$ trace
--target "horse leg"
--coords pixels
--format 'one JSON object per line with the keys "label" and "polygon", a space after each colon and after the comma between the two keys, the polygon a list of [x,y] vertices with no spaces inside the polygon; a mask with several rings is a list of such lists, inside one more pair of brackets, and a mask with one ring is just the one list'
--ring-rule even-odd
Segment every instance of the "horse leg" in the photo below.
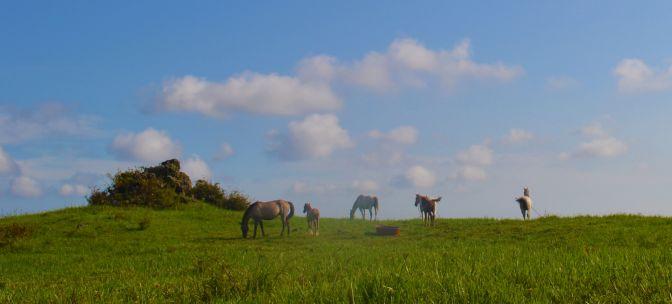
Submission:
{"label": "horse leg", "polygon": [[259,222],[259,223],[261,230],[262,237],[265,237],[265,233],[263,224],[263,220]]}
{"label": "horse leg", "polygon": [[370,219],[371,222],[373,219],[373,214],[372,209],[369,209]]}
{"label": "horse leg", "polygon": [[316,235],[319,235],[319,218],[320,217],[316,218],[315,222],[316,230]]}
{"label": "horse leg", "polygon": [[526,218],[525,209],[523,208],[521,208],[521,211],[523,218],[524,221]]}
{"label": "horse leg", "polygon": [[254,226],[254,231],[253,238],[255,238],[256,240],[257,230],[258,223],[256,220]]}
{"label": "horse leg", "polygon": [[365,220],[365,210],[364,209],[360,209],[360,210],[363,220]]}
{"label": "horse leg", "polygon": [[431,226],[435,226],[435,213],[432,212],[431,215]]}
{"label": "horse leg", "polygon": [[286,222],[287,232],[288,237],[290,234],[290,223],[288,218],[286,216],[284,220]]}
{"label": "horse leg", "polygon": [[282,228],[280,236],[283,236],[284,235],[285,225],[285,221],[283,217],[281,215],[280,219],[282,224]]}

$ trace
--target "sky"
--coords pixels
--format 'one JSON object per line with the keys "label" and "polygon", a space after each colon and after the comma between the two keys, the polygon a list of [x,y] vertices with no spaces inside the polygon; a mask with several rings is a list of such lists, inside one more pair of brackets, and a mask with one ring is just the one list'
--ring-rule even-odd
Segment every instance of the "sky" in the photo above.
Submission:
{"label": "sky", "polygon": [[181,2],[121,1],[113,2],[71,1],[67,3],[23,1],[0,4],[0,215],[36,212],[86,204],[85,197],[91,187],[109,185],[108,174],[177,157],[193,180],[201,178],[220,183],[227,191],[240,190],[255,200],[287,199],[299,205],[309,201],[327,217],[346,217],[358,194],[376,194],[381,202],[380,218],[408,218],[420,216],[413,204],[416,193],[442,197],[437,217],[480,217],[513,218],[521,216],[515,199],[526,185],[531,191],[536,214],[563,215],[629,213],[672,216],[669,187],[672,183],[672,136],[669,131],[672,111],[672,4],[668,1],[613,1],[606,5],[597,1],[471,1],[361,2],[270,1],[262,3],[218,1]]}

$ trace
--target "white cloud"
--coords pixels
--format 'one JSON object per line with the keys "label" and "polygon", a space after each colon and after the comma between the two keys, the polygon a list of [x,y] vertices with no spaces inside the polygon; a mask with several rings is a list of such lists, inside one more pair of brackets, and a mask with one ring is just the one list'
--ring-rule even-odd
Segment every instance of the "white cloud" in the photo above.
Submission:
{"label": "white cloud", "polygon": [[18,143],[47,137],[70,136],[80,137],[85,136],[95,136],[101,132],[95,127],[99,119],[93,116],[87,115],[73,115],[66,106],[58,103],[46,103],[38,106],[32,109],[16,109],[0,106],[0,144],[11,143]]}
{"label": "white cloud", "polygon": [[421,166],[417,165],[412,167],[407,170],[403,177],[407,183],[415,187],[422,188],[428,188],[433,187],[436,183],[436,177],[433,172]]}
{"label": "white cloud", "polygon": [[226,143],[222,143],[219,147],[219,149],[216,154],[214,158],[215,160],[220,161],[228,158],[235,154],[235,151],[230,144]]}
{"label": "white cloud", "polygon": [[42,195],[42,191],[38,183],[34,180],[26,176],[21,176],[13,179],[11,186],[11,190],[12,194],[16,196],[23,197],[31,198],[38,197]]}
{"label": "white cloud", "polygon": [[212,178],[212,173],[208,166],[206,162],[201,159],[197,156],[193,156],[182,162],[181,170],[187,174],[191,178],[192,182],[194,182],[200,179],[210,181]]}
{"label": "white cloud", "polygon": [[337,73],[336,59],[334,57],[323,55],[316,56],[304,59],[298,64],[297,71],[299,78],[305,81],[310,82],[316,81],[319,82],[329,82],[333,80]]}
{"label": "white cloud", "polygon": [[463,40],[451,50],[430,50],[414,39],[405,38],[393,41],[385,53],[375,52],[370,52],[361,59],[351,64],[343,64],[338,62],[334,58],[322,55],[304,60],[301,66],[302,75],[310,75],[323,81],[330,80],[339,80],[344,83],[360,86],[381,92],[406,86],[413,87],[425,87],[431,84],[437,84],[445,88],[453,88],[460,82],[477,79],[490,79],[506,81],[516,78],[524,73],[520,66],[508,66],[501,63],[489,64],[478,63],[472,60],[469,40]]}
{"label": "white cloud", "polygon": [[581,134],[587,137],[603,137],[608,136],[608,133],[599,122],[595,122],[587,125],[581,128],[580,131]]}
{"label": "white cloud", "polygon": [[572,153],[565,152],[561,153],[558,158],[561,160],[567,160],[571,158],[596,158],[600,157],[605,158],[615,157],[627,153],[629,148],[626,143],[610,135],[608,131],[599,122],[595,122],[582,127],[579,131],[579,133],[590,140],[582,143]]}
{"label": "white cloud", "polygon": [[15,173],[18,167],[16,163],[11,157],[8,153],[5,152],[2,146],[0,146],[0,175]]}
{"label": "white cloud", "polygon": [[474,145],[470,146],[467,150],[462,151],[457,154],[457,160],[464,164],[479,166],[485,166],[489,165],[493,163],[493,150],[486,145],[480,144],[482,145]]}
{"label": "white cloud", "polygon": [[614,70],[614,74],[618,80],[618,87],[621,92],[652,92],[672,89],[672,65],[663,71],[657,71],[653,69],[640,59],[632,58],[630,59],[622,59]]}
{"label": "white cloud", "polygon": [[454,178],[466,181],[482,181],[487,179],[487,174],[483,168],[474,166],[462,166],[457,172],[454,176]]}
{"label": "white cloud", "polygon": [[413,144],[417,141],[418,133],[417,128],[410,126],[401,126],[396,128],[389,131],[388,133],[384,133],[378,130],[373,130],[368,133],[369,137],[377,139],[384,139],[396,143],[408,145]]}
{"label": "white cloud", "polygon": [[522,129],[516,129],[514,128],[509,131],[507,135],[505,135],[503,139],[502,139],[504,143],[509,144],[521,143],[526,142],[533,139],[534,135],[530,132]]}
{"label": "white cloud", "polygon": [[324,158],[329,156],[336,150],[349,148],[354,146],[354,142],[351,139],[347,131],[340,126],[338,118],[334,115],[330,114],[314,114],[307,116],[303,121],[293,121],[289,123],[287,134],[280,134],[276,132],[270,132],[269,136],[272,141],[270,151],[285,160],[297,160],[319,158]]}
{"label": "white cloud", "polygon": [[566,76],[554,76],[556,77],[551,77],[546,80],[546,87],[549,89],[558,91],[561,90],[569,89],[575,87],[579,84],[577,80],[573,78]]}
{"label": "white cloud", "polygon": [[152,128],[149,128],[140,133],[130,133],[118,135],[114,140],[111,146],[112,151],[122,158],[148,162],[156,162],[179,157],[181,153],[181,149],[180,145],[172,140],[165,132],[156,130]]}
{"label": "white cloud", "polygon": [[372,180],[354,180],[352,184],[353,189],[361,193],[372,193],[378,190],[379,188],[378,183]]}
{"label": "white cloud", "polygon": [[63,196],[81,196],[79,197],[85,196],[89,193],[89,189],[86,186],[78,184],[63,184],[59,190],[60,195]]}
{"label": "white cloud", "polygon": [[[460,166],[451,178],[464,181],[482,181],[488,178],[485,169],[485,167],[492,165],[494,161],[494,151],[488,146],[487,141],[484,144],[472,145],[468,149],[458,152],[456,158]],[[526,134],[526,131],[518,130],[509,133],[507,137],[504,138],[505,142],[519,142],[530,136],[530,134]]]}
{"label": "white cloud", "polygon": [[626,153],[628,149],[628,145],[625,143],[615,138],[611,137],[604,138],[600,138],[593,140],[589,142],[582,143],[579,147],[579,149],[575,152],[575,156],[582,157],[613,157],[621,155]]}
{"label": "white cloud", "polygon": [[320,112],[331,112],[340,108],[343,101],[332,91],[336,84],[345,86],[360,87],[381,92],[402,89],[406,87],[421,88],[431,86],[452,89],[459,84],[474,80],[486,80],[509,81],[522,75],[524,71],[520,66],[512,66],[501,63],[479,63],[472,60],[469,40],[463,40],[451,50],[432,50],[412,39],[407,38],[394,40],[384,52],[369,52],[360,59],[350,63],[343,63],[328,55],[319,55],[303,59],[296,66],[296,76],[247,72],[229,78],[222,82],[214,82],[188,75],[168,81],[164,84],[156,105],[162,110],[195,112],[211,116],[224,116],[239,112],[267,115],[298,115]]}
{"label": "white cloud", "polygon": [[340,108],[341,100],[335,95],[327,84],[315,82],[305,82],[298,78],[273,74],[266,75],[253,73],[230,78],[224,83],[211,82],[204,79],[187,76],[165,83],[159,105],[162,108],[169,110],[198,112],[205,115],[216,116],[228,115],[234,112],[243,112],[267,115],[296,115],[319,111],[330,111]]}

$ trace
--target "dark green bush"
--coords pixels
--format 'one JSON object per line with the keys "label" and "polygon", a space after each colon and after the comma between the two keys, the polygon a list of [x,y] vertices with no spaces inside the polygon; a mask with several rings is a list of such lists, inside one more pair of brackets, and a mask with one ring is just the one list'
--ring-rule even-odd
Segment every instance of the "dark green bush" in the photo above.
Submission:
{"label": "dark green bush", "polygon": [[250,201],[249,197],[241,192],[237,191],[233,191],[228,194],[225,204],[224,208],[232,210],[244,210],[250,205]]}
{"label": "dark green bush", "polygon": [[178,160],[173,159],[161,163],[159,166],[133,169],[116,173],[115,175],[110,176],[111,184],[106,190],[102,191],[96,188],[87,199],[90,205],[136,206],[144,206],[156,208],[173,208],[177,207],[181,204],[189,202],[191,199],[188,195],[191,189],[191,181],[187,174],[180,171],[180,165]]}
{"label": "dark green bush", "polygon": [[210,183],[204,180],[198,180],[190,192],[193,198],[215,205],[222,207],[224,200],[225,202],[226,196],[225,191],[220,187],[218,183]]}
{"label": "dark green bush", "polygon": [[191,194],[194,198],[216,206],[222,208],[232,210],[245,210],[250,204],[248,197],[240,192],[234,191],[228,194],[222,189],[218,183],[210,183],[204,180],[198,180],[195,185],[191,190]]}
{"label": "dark green bush", "polygon": [[107,205],[111,204],[110,201],[108,193],[96,187],[95,187],[91,190],[91,194],[86,198],[90,206],[91,205]]}

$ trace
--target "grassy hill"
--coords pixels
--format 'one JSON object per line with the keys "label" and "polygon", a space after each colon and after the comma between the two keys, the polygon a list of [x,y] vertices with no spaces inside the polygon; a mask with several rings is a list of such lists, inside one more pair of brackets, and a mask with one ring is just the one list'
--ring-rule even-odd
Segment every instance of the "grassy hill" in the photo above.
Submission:
{"label": "grassy hill", "polygon": [[569,302],[609,303],[620,302],[648,303],[672,301],[672,219],[621,215],[601,217],[544,218],[531,221],[482,219],[440,219],[436,228],[423,227],[420,220],[384,221],[402,227],[401,237],[381,237],[373,235],[375,224],[360,220],[322,219],[320,237],[308,236],[304,218],[293,217],[291,237],[279,237],[279,221],[267,222],[266,230],[272,235],[254,240],[241,238],[239,224],[242,213],[223,210],[203,204],[193,204],[181,210],[160,211],[142,208],[84,207],[0,219],[0,302],[197,302],[371,302],[470,302],[474,303]]}

